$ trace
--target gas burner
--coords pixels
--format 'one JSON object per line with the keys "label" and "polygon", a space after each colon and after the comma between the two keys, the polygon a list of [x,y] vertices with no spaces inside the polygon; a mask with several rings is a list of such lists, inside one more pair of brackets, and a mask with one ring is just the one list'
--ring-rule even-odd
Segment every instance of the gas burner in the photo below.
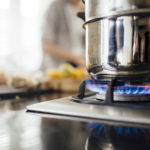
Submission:
{"label": "gas burner", "polygon": [[[114,101],[138,101],[150,101],[150,84],[149,84],[145,82],[141,84],[134,83],[128,82],[130,83],[125,82],[125,83],[118,81],[120,82],[116,82],[111,88],[113,88],[113,95]],[[85,82],[86,86],[90,91],[98,93],[96,95],[96,99],[99,100],[105,100],[107,89],[110,86],[106,86],[110,83],[108,82],[96,81],[86,80]]]}
{"label": "gas burner", "polygon": [[[150,85],[145,83],[140,85],[134,84],[130,84],[126,83],[122,85],[116,85],[114,88],[113,97],[115,98],[112,100],[117,101],[131,101],[135,102],[142,101],[150,101]],[[96,99],[101,100],[105,100],[106,90],[107,92],[107,86],[105,85],[98,84],[96,89],[95,87],[94,90],[98,89],[96,90],[98,91],[94,91],[99,93],[97,94],[96,95]]]}
{"label": "gas burner", "polygon": [[[124,94],[114,93],[114,101],[127,102],[131,102],[129,101],[136,102],[150,101],[150,95],[149,94],[145,94],[141,95],[143,94],[140,95],[136,94],[138,95],[128,94]],[[107,93],[99,93],[97,94],[96,95],[96,99],[99,100],[105,100],[105,94]]]}
{"label": "gas burner", "polygon": [[[109,81],[99,80],[98,81],[92,80],[86,80],[81,83],[79,89],[78,94],[76,97],[72,97],[71,100],[79,103],[94,104],[102,105],[119,106],[123,106],[141,108],[150,108],[150,84],[148,84],[149,82],[144,81],[142,84],[136,83],[129,83],[125,81],[117,81],[116,77],[115,79],[114,77],[113,79],[108,82]],[[94,93],[87,94],[85,93],[86,89],[87,88]]]}

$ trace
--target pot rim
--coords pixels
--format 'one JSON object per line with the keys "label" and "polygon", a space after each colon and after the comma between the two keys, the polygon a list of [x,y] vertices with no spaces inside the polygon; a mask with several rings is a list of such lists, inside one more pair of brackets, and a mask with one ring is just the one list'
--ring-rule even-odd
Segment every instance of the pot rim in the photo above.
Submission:
{"label": "pot rim", "polygon": [[149,17],[150,15],[150,8],[146,9],[135,9],[131,10],[119,11],[114,11],[110,13],[100,15],[100,16],[89,17],[83,25],[84,29],[87,24],[99,21],[103,19],[111,19],[119,17],[130,16],[140,16]]}

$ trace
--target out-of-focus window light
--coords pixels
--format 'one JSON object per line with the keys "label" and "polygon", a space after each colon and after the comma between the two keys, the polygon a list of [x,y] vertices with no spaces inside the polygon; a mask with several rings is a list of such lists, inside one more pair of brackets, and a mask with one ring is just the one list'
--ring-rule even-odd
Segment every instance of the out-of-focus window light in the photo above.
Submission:
{"label": "out-of-focus window light", "polygon": [[40,132],[38,128],[34,127],[30,127],[29,129],[25,130],[23,134],[21,134],[21,140],[20,144],[23,149],[27,149],[37,146],[35,145],[40,146],[40,141],[41,143],[40,136]]}
{"label": "out-of-focus window light", "polygon": [[40,0],[21,0],[20,3],[20,11],[22,16],[30,18],[35,17],[39,16],[38,15],[40,3]]}
{"label": "out-of-focus window light", "polygon": [[10,21],[9,16],[10,0],[0,0],[0,56],[2,56],[2,58],[6,56],[10,53],[10,48],[8,43],[10,42],[10,38],[9,34],[10,30],[9,29]]}
{"label": "out-of-focus window light", "polygon": [[10,138],[8,133],[1,133],[0,136],[0,149],[1,149],[7,148],[7,150],[10,145]]}
{"label": "out-of-focus window light", "polygon": [[10,0],[0,0],[0,9],[8,10],[10,7]]}
{"label": "out-of-focus window light", "polygon": [[9,20],[7,19],[9,19],[7,15],[3,16],[5,17],[5,20],[0,14],[0,56],[7,56],[10,52],[11,50],[9,44],[10,40],[9,33]]}

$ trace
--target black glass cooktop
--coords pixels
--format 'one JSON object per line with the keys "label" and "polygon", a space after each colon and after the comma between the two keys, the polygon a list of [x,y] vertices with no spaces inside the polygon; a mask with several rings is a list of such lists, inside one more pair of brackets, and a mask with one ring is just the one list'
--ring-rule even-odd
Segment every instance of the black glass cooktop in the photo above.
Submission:
{"label": "black glass cooktop", "polygon": [[[136,124],[128,124],[124,125],[119,122],[115,123],[112,121],[107,122],[101,121],[86,121],[80,118],[75,120],[65,119],[61,116],[60,117],[47,115],[43,116],[30,114],[26,113],[25,111],[26,106],[36,103],[49,101],[52,99],[69,96],[73,94],[56,93],[47,95],[37,96],[30,98],[10,99],[6,101],[0,101],[0,126],[1,124],[0,133],[0,150],[47,150],[150,150],[150,127]],[[61,104],[59,107],[61,111]]]}

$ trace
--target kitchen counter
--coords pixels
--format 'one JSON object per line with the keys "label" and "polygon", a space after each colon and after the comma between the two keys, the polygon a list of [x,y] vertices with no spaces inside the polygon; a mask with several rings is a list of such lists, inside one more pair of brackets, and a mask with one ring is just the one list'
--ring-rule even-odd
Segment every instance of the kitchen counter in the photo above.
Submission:
{"label": "kitchen counter", "polygon": [[150,150],[150,128],[138,128],[127,126],[108,124],[90,122],[76,121],[67,120],[52,118],[43,118],[37,115],[33,115],[25,111],[26,106],[39,102],[44,101],[51,100],[56,98],[69,96],[73,93],[68,94],[58,93],[53,94],[49,94],[30,98],[22,98],[15,100],[11,99],[6,101],[3,99],[0,103],[0,150],[102,150],[134,150],[132,149],[141,150]]}

